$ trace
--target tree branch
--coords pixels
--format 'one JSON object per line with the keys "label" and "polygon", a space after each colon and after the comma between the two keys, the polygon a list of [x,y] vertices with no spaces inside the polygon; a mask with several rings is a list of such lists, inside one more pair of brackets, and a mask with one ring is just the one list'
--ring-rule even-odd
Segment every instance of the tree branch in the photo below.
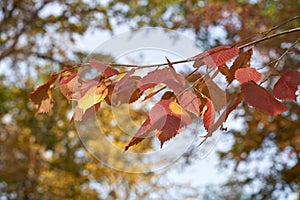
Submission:
{"label": "tree branch", "polygon": [[260,42],[268,40],[282,35],[289,34],[295,32],[300,32],[300,27],[296,27],[298,28],[291,29],[284,31],[274,34],[267,36],[264,37],[253,41],[246,44],[242,45],[238,47],[240,49],[248,47],[253,45],[256,44],[260,43]]}
{"label": "tree branch", "polygon": [[[250,42],[242,45],[238,46],[239,49],[241,49],[254,45],[273,38],[292,33],[296,32],[300,32],[300,27],[297,27],[297,28],[286,30],[281,32],[266,36],[256,40]],[[116,67],[120,67],[139,68],[148,68],[157,67],[166,66],[169,64],[167,63],[162,63],[147,65],[143,65],[125,64],[111,63],[107,65]],[[192,62],[196,60],[203,59],[210,55],[206,55],[201,58],[194,58],[192,57],[187,59],[171,62],[173,65],[178,64],[190,62]]]}

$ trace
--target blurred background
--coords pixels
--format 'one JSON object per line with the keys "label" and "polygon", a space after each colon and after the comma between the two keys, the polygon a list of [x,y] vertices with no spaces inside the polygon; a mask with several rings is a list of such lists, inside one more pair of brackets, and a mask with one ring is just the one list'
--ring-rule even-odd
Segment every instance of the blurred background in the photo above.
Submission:
{"label": "blurred background", "polygon": [[[0,2],[0,174],[0,199],[178,199],[299,199],[300,181],[300,111],[299,102],[284,102],[290,110],[274,119],[243,104],[234,114],[233,119],[241,123],[240,127],[228,125],[228,131],[220,137],[219,145],[226,145],[226,148],[217,148],[213,156],[199,161],[199,153],[197,148],[189,150],[172,168],[172,173],[161,172],[142,174],[123,173],[106,167],[87,153],[77,135],[74,125],[69,123],[71,106],[58,91],[54,95],[56,103],[54,109],[47,115],[34,116],[36,111],[29,101],[28,95],[39,85],[45,82],[53,72],[62,69],[64,65],[82,62],[89,52],[94,46],[82,46],[83,40],[87,44],[98,44],[119,33],[147,26],[160,27],[180,31],[195,41],[195,45],[204,50],[223,44],[244,39],[252,35],[258,36],[273,27],[300,14],[300,0],[226,0],[202,1],[146,0],[120,1],[108,0],[104,1],[76,0],[53,1],[47,0],[5,0]],[[287,50],[299,37],[299,32],[280,37],[258,44],[254,50],[253,61],[266,70],[271,69],[277,58]],[[276,73],[289,69],[299,70],[300,62],[300,46],[298,42],[280,62]],[[200,170],[214,180],[204,185],[194,184],[208,181],[195,176],[195,169]],[[279,27],[274,32],[300,26],[299,17],[289,23]],[[115,138],[123,138],[116,126],[112,133]],[[271,80],[264,83],[267,88],[271,88],[275,82]],[[110,126],[109,121],[102,125]],[[142,144],[135,148],[144,148]],[[111,119],[108,112],[106,118]]]}

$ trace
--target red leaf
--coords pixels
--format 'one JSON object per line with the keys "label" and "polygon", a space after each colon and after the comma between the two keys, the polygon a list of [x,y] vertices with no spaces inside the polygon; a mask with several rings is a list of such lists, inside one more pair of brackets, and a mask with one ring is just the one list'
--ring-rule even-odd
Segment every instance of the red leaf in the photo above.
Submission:
{"label": "red leaf", "polygon": [[176,74],[176,78],[174,75],[171,71],[166,68],[163,68],[163,69],[152,71],[154,72],[150,72],[139,81],[138,86],[142,92],[150,88],[154,87],[159,84],[163,83],[164,84],[171,89],[176,93],[178,93],[182,91],[185,85],[185,80],[183,76],[179,74]]}
{"label": "red leaf", "polygon": [[240,68],[242,69],[238,69],[235,73],[235,77],[237,81],[238,80],[240,83],[241,84],[246,82],[251,81],[257,82],[260,81],[261,77],[261,74],[254,68]]}
{"label": "red leaf", "polygon": [[127,145],[125,146],[125,150],[126,152],[129,148],[130,147],[136,144],[137,144],[146,138],[149,137],[150,134],[152,130],[150,122],[150,118],[147,118],[143,123],[137,132]]}
{"label": "red leaf", "polygon": [[131,103],[137,100],[142,94],[142,93],[138,87],[137,85],[140,78],[139,76],[131,76],[134,72],[135,70],[133,69],[131,70],[117,82],[112,93],[111,98],[111,103],[112,105],[116,105],[119,103]]}
{"label": "red leaf", "polygon": [[287,111],[287,108],[277,100],[265,89],[254,82],[250,80],[250,82],[243,83],[241,86],[242,92],[242,96],[245,101],[247,104],[264,112],[273,116],[277,115],[286,111]]}
{"label": "red leaf", "polygon": [[44,84],[40,86],[34,91],[29,94],[31,100],[35,108],[39,109],[38,110],[36,114],[49,112],[52,108],[54,104],[54,102],[52,96],[52,92],[53,84],[56,80],[58,77],[60,73],[54,73],[50,78],[47,83]]}
{"label": "red leaf", "polygon": [[[194,58],[196,58],[200,60],[203,59],[203,61],[207,66],[212,67],[217,67],[222,65],[226,62],[230,60],[236,56],[239,52],[239,48],[235,47],[231,47],[227,45],[222,45],[199,54],[193,57]],[[194,67],[199,67],[200,64],[201,66],[201,62],[197,62],[197,59],[194,64]]]}
{"label": "red leaf", "polygon": [[226,62],[230,60],[236,56],[239,52],[239,48],[235,47],[232,48],[224,49],[216,52],[212,54],[210,54],[203,59],[203,61],[207,66],[212,67],[217,67],[222,65]]}
{"label": "red leaf", "polygon": [[197,116],[199,116],[200,112],[200,108],[201,102],[199,98],[193,93],[190,91],[185,91],[183,94],[179,95],[178,99],[180,106],[184,108],[186,110],[196,115]]}
{"label": "red leaf", "polygon": [[215,121],[215,111],[214,106],[212,102],[209,98],[204,95],[201,96],[206,99],[206,103],[202,111],[202,118],[204,126],[208,133],[211,134],[210,128],[214,125]]}
{"label": "red leaf", "polygon": [[222,46],[218,46],[214,48],[208,50],[199,54],[196,54],[198,55],[191,57],[194,58],[201,59],[209,55],[211,55],[215,53],[219,52],[223,50],[229,49],[231,47],[228,45],[220,45]]}
{"label": "red leaf", "polygon": [[253,51],[254,50],[250,49],[248,51],[240,53],[240,54],[235,60],[232,66],[230,67],[228,76],[226,76],[227,80],[227,81],[229,84],[233,81],[235,77],[235,73],[238,69],[243,68],[251,67],[250,66],[250,61]]}
{"label": "red leaf", "polygon": [[104,77],[108,77],[116,75],[120,74],[118,73],[120,72],[115,69],[95,59],[91,58],[92,59],[88,59],[90,60],[88,61],[90,65],[98,70],[103,73]]}
{"label": "red leaf", "polygon": [[158,130],[157,135],[161,143],[161,147],[164,143],[164,142],[175,136],[177,134],[187,125],[191,123],[191,119],[190,117],[180,105],[175,102],[171,100],[161,100],[152,108],[149,114],[151,124],[154,129]]}
{"label": "red leaf", "polygon": [[275,84],[273,93],[276,98],[283,100],[296,100],[297,95],[296,94],[297,88],[299,84],[300,86],[300,72],[295,70],[288,70],[290,71],[283,72],[280,78],[276,84]]}

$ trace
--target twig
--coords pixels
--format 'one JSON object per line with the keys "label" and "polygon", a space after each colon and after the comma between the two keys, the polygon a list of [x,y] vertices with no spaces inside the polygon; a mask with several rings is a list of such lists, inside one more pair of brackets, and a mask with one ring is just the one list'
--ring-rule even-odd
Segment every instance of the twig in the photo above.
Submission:
{"label": "twig", "polygon": [[[121,67],[136,68],[146,68],[159,67],[168,65],[168,63],[153,64],[149,65],[139,65],[127,64],[123,64],[112,63],[108,64],[108,65],[116,67]],[[195,60],[185,59],[183,60],[176,61],[174,62],[170,62],[173,64],[177,64],[189,62],[193,61]]]}
{"label": "twig", "polygon": [[[298,28],[291,29],[277,33],[263,37],[245,44],[238,46],[239,49],[241,49],[257,44],[270,39],[281,36],[282,35],[289,34],[295,32],[300,32],[300,27],[296,27]],[[168,63],[162,63],[147,65],[143,65],[125,64],[112,63],[108,64],[108,65],[116,67],[123,67],[136,68],[143,69],[141,68],[146,68],[159,67],[168,65]],[[178,64],[190,62],[192,62],[196,60],[198,60],[201,58],[190,58],[186,59],[177,61],[171,62],[173,65]],[[211,55],[207,55],[205,56],[204,56],[200,59],[204,59],[206,57],[210,56]],[[300,19],[300,16],[299,17]]]}
{"label": "twig", "polygon": [[292,18],[287,20],[288,21],[283,22],[280,24],[279,24],[267,31],[262,33],[264,36],[269,35],[269,33],[270,33],[275,30],[289,23],[290,22],[291,22],[297,19],[300,19],[300,15],[299,15],[297,16],[296,16]]}
{"label": "twig", "polygon": [[283,35],[291,33],[300,31],[300,27],[296,27],[298,28],[291,29],[284,31],[274,34],[267,36],[264,37],[248,43],[240,46],[237,48],[241,49],[251,46],[255,44],[257,44],[263,41],[267,40]]}
{"label": "twig", "polygon": [[280,61],[293,47],[300,41],[300,37],[285,51],[279,58],[278,58],[273,68],[276,69]]}
{"label": "twig", "polygon": [[[278,59],[277,59],[272,62],[276,61],[276,62],[273,67],[273,69],[276,69],[281,59],[289,52],[290,52],[291,49],[299,42],[300,42],[300,37],[284,52]],[[259,85],[263,84],[265,82],[269,79],[272,74],[272,72],[269,72],[266,76],[266,78],[262,81],[261,82]]]}

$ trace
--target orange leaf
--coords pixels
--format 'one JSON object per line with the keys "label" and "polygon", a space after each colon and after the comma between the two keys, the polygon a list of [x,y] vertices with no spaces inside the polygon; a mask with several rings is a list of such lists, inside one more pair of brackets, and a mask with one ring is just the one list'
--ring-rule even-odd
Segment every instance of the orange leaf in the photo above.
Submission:
{"label": "orange leaf", "polygon": [[161,100],[152,108],[149,114],[150,120],[150,122],[153,128],[159,132],[157,132],[157,136],[161,143],[161,147],[164,143],[164,142],[175,136],[177,134],[186,126],[191,123],[191,118],[181,106],[175,102],[171,100]]}
{"label": "orange leaf", "polygon": [[214,106],[212,102],[209,98],[204,95],[201,96],[205,99],[206,99],[206,103],[202,111],[202,118],[204,126],[208,133],[210,134],[210,128],[214,125],[215,121],[215,111]]}
{"label": "orange leaf", "polygon": [[222,64],[224,65],[218,66],[219,73],[220,72],[226,77],[230,76],[229,75],[229,69],[227,65],[226,64]]}
{"label": "orange leaf", "polygon": [[261,78],[261,74],[254,68],[240,68],[242,69],[238,69],[235,73],[235,77],[237,81],[238,80],[240,83],[240,84],[250,81],[258,82]]}
{"label": "orange leaf", "polygon": [[68,100],[81,98],[80,97],[77,92],[78,92],[80,87],[81,87],[82,82],[77,73],[72,73],[64,71],[61,75],[59,86],[61,92]]}
{"label": "orange leaf", "polygon": [[287,107],[286,107],[277,100],[265,89],[254,82],[250,80],[250,82],[243,83],[241,86],[242,92],[242,96],[246,103],[251,106],[260,110],[270,115],[274,116],[284,112],[288,110]]}
{"label": "orange leaf", "polygon": [[273,93],[276,98],[283,100],[296,100],[297,95],[296,94],[297,88],[299,84],[300,86],[300,72],[295,70],[288,70],[290,71],[283,72],[280,78],[276,84],[275,84]]}
{"label": "orange leaf", "polygon": [[250,49],[248,51],[240,53],[240,54],[235,60],[233,64],[230,68],[229,71],[229,75],[226,77],[229,84],[233,81],[235,77],[235,73],[238,69],[243,68],[251,67],[250,66],[250,61],[253,51],[254,50]]}
{"label": "orange leaf", "polygon": [[58,77],[60,73],[54,73],[50,78],[47,83],[44,84],[40,86],[34,91],[29,94],[30,99],[32,102],[35,108],[39,109],[38,110],[36,114],[49,112],[52,108],[54,104],[54,102],[52,96],[52,92],[53,84],[56,80]]}
{"label": "orange leaf", "polygon": [[150,122],[150,118],[147,118],[143,123],[137,132],[127,145],[125,146],[125,150],[126,152],[129,148],[130,147],[136,144],[137,144],[146,138],[149,137],[150,134],[152,130]]}

